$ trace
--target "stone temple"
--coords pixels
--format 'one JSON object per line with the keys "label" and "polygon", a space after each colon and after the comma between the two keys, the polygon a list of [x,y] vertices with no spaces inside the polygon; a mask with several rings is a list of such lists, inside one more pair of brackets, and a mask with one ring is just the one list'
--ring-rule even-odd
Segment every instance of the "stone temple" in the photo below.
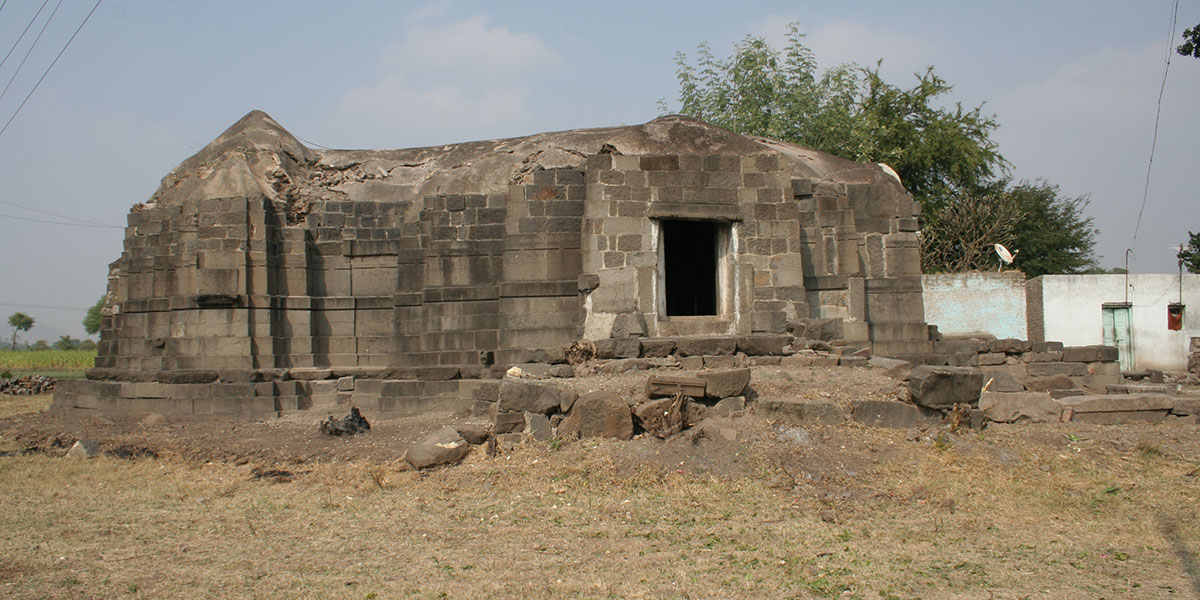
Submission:
{"label": "stone temple", "polygon": [[590,339],[600,356],[621,357],[681,353],[725,354],[787,344],[791,336],[835,338],[890,356],[911,357],[931,352],[930,329],[923,321],[917,206],[888,167],[857,163],[788,143],[741,135],[683,116],[664,116],[643,125],[547,133],[518,138],[399,150],[314,150],[305,146],[267,115],[255,110],[168,174],[150,200],[131,209],[121,257],[112,264],[99,355],[88,379],[62,382],[53,402],[56,410],[212,415],[269,415],[353,403],[369,413],[397,415],[434,410],[458,411],[495,399],[496,381],[512,364],[563,362],[565,345]]}

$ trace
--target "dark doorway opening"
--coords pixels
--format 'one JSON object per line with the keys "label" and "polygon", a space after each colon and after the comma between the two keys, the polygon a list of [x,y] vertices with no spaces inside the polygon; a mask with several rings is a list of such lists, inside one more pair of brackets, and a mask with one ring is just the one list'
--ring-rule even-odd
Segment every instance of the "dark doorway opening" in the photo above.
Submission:
{"label": "dark doorway opening", "polygon": [[714,316],[718,314],[719,302],[718,290],[721,238],[725,225],[710,221],[665,220],[661,222],[664,265],[665,308],[667,316]]}

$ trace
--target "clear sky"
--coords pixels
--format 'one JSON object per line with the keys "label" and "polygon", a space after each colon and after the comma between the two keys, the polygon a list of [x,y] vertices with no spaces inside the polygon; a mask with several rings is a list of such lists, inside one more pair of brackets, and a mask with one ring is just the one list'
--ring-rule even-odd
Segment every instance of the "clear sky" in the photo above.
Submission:
{"label": "clear sky", "polygon": [[[307,143],[336,148],[400,148],[575,128],[644,123],[659,115],[658,100],[676,101],[675,54],[707,41],[719,56],[747,34],[761,35],[781,46],[787,22],[798,21],[822,64],[883,62],[886,79],[905,87],[928,64],[955,87],[948,101],[984,107],[1002,123],[995,136],[1017,179],[1045,178],[1070,196],[1090,195],[1088,213],[1101,231],[1097,247],[1104,267],[1123,266],[1127,247],[1133,272],[1176,272],[1173,246],[1200,229],[1197,142],[1200,138],[1200,60],[1171,54],[1147,199],[1135,245],[1132,238],[1142,202],[1165,58],[1185,28],[1200,23],[1200,0],[1180,0],[1176,36],[1168,42],[1175,0],[1108,1],[906,2],[753,1],[731,2],[486,2],[482,1],[378,2],[235,1],[175,2],[105,0],[0,138],[0,201],[113,226],[122,226],[131,205],[147,200],[166,173],[252,109],[262,109]],[[15,219],[67,220],[0,203],[0,316],[23,310],[39,320],[27,340],[81,337],[84,312],[105,291],[108,264],[120,256],[123,232],[119,227],[79,227]],[[12,84],[0,99],[0,126],[8,120],[94,5],[94,0],[65,0],[45,26],[58,0],[49,0],[19,44],[18,37],[43,5],[42,0],[8,0],[0,11],[0,53],[15,49],[0,69],[0,85]],[[46,29],[18,73],[17,66],[44,25]]]}

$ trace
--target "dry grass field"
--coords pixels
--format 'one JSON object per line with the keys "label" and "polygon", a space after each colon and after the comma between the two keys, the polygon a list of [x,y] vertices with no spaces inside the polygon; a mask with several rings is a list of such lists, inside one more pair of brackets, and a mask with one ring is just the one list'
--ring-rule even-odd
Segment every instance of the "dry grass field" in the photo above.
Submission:
{"label": "dry grass field", "polygon": [[[0,465],[0,597],[16,598],[1200,598],[1200,427],[1174,424],[1117,427],[1073,425],[992,427],[982,432],[909,434],[865,427],[783,427],[752,416],[727,424],[739,433],[736,442],[717,436],[655,440],[526,443],[492,458],[476,452],[461,466],[421,474],[377,453],[346,460],[210,460],[160,444],[157,457],[68,459],[56,448],[28,453],[6,433]],[[0,398],[0,414],[39,410],[50,401]],[[343,444],[365,444],[376,431]]]}

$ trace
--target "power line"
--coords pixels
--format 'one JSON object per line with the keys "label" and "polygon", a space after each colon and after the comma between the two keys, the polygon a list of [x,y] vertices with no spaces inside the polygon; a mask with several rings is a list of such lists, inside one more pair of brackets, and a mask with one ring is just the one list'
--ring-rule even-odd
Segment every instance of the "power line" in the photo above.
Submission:
{"label": "power line", "polygon": [[13,215],[0,214],[0,218],[7,218],[40,223],[83,227],[104,228],[112,228],[123,229],[123,227],[112,225],[98,224],[76,223],[57,221],[15,216]]}
{"label": "power line", "polygon": [[1152,165],[1154,156],[1161,113],[1161,106],[1172,56],[1177,20],[1179,1],[1175,0],[1167,46],[1164,70],[1157,102],[1151,149],[1144,184],[1143,198],[1136,222],[1130,248],[1136,247],[1136,241],[1145,207],[1148,199],[1148,189],[1150,181]]}
{"label": "power line", "polygon": [[70,45],[81,30],[101,4],[102,0],[97,0],[97,2],[69,39],[62,49],[48,67],[12,115],[0,130],[0,137],[5,132],[39,86]]}
{"label": "power line", "polygon": [[[50,0],[45,0],[37,12],[27,25],[5,56],[3,60],[0,60],[0,68],[6,62],[30,28],[36,21],[38,17]],[[0,6],[0,10],[4,7]]]}
{"label": "power line", "polygon": [[0,200],[0,204],[4,204],[10,206],[18,208],[51,216],[94,225],[108,227],[120,227],[117,226],[90,220],[78,218],[37,209],[6,201]]}
{"label": "power line", "polygon": [[21,70],[26,61],[33,51],[47,28],[61,6],[63,0],[59,0],[54,9],[25,54],[3,91],[0,91],[0,100],[4,97]]}

